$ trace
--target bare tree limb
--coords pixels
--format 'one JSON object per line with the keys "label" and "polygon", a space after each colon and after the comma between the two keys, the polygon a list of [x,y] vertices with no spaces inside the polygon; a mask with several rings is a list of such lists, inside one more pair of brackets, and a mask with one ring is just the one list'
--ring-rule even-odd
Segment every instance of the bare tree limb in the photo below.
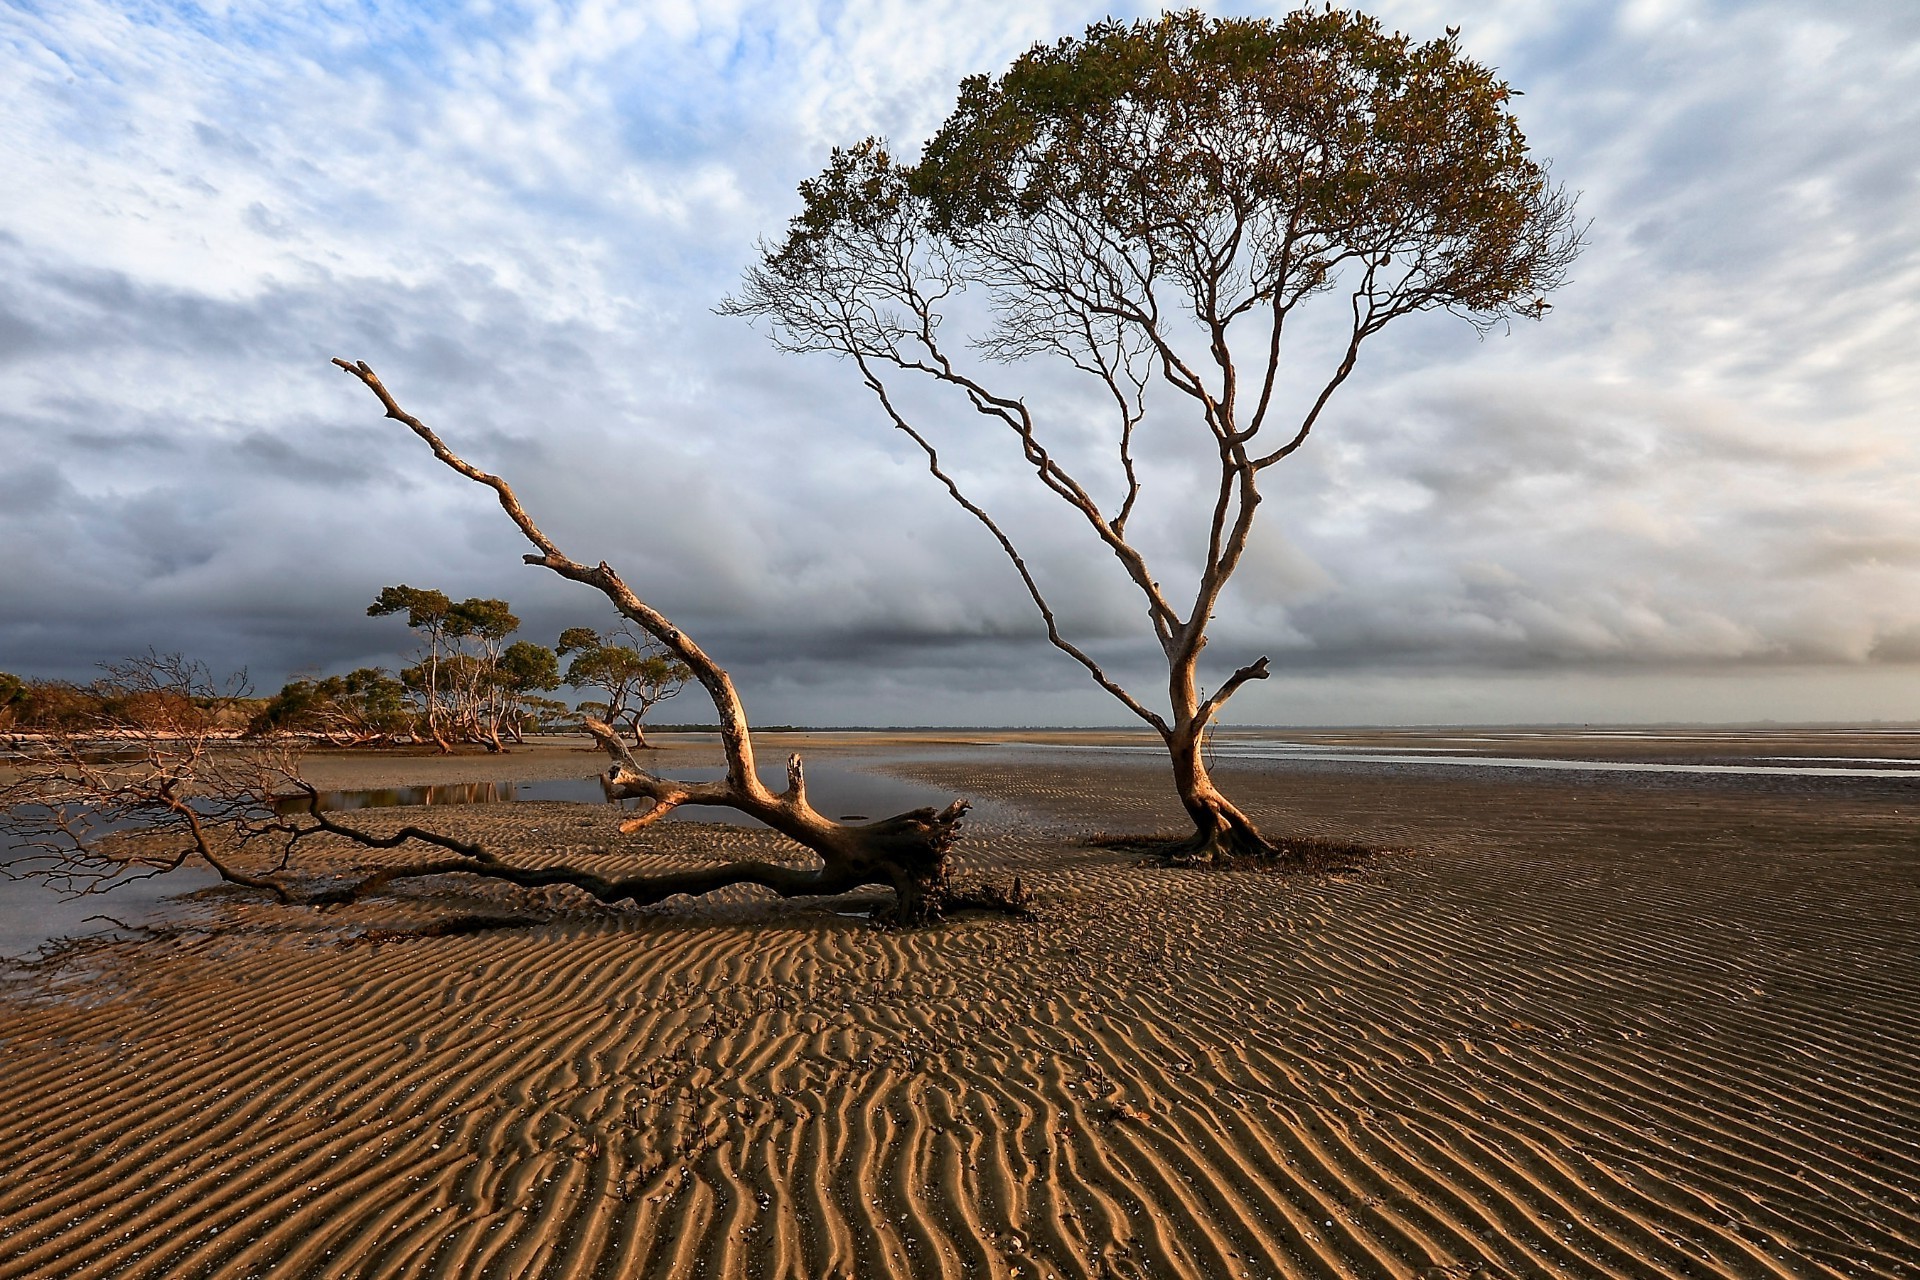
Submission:
{"label": "bare tree limb", "polygon": [[[388,417],[401,422],[429,445],[438,460],[459,474],[493,490],[503,509],[539,553],[523,559],[600,591],[623,614],[687,666],[707,692],[719,718],[728,774],[720,783],[692,783],[662,778],[640,766],[609,726],[596,722],[589,729],[614,761],[602,784],[610,798],[640,797],[653,801],[653,807],[624,824],[628,831],[641,829],[681,804],[719,805],[746,813],[815,852],[824,863],[811,884],[840,884],[850,876],[894,886],[904,918],[937,917],[947,881],[947,854],[968,804],[961,799],[941,810],[919,810],[877,823],[848,827],[817,812],[808,802],[798,761],[789,762],[787,790],[777,796],[758,778],[745,709],[729,675],[704,650],[665,616],[641,600],[606,562],[588,566],[569,557],[534,523],[508,482],[465,461],[418,419],[404,411],[367,363],[336,358],[333,363],[359,380],[378,398]],[[786,870],[756,881],[780,892],[780,884],[798,883]],[[627,900],[646,889],[625,884],[617,891]],[[599,888],[562,877],[582,888],[600,897]]]}
{"label": "bare tree limb", "polygon": [[969,499],[950,475],[941,468],[938,452],[930,442],[897,411],[883,383],[869,372],[866,383],[899,430],[908,436],[925,454],[930,472],[941,482],[955,502],[986,527],[1011,561],[1041,616],[1050,642],[1084,666],[1099,685],[1139,717],[1164,735],[1169,728],[1163,717],[1143,705],[1109,676],[1090,655],[1062,635],[1053,610],[1013,542],[987,512]]}

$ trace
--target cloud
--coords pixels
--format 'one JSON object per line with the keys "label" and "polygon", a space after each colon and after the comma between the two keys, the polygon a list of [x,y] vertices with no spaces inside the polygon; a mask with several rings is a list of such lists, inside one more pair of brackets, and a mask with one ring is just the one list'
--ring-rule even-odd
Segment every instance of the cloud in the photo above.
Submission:
{"label": "cloud", "polygon": [[[988,534],[946,499],[841,366],[779,355],[754,331],[710,312],[832,145],[879,133],[910,143],[938,126],[958,80],[1104,15],[1102,8],[861,0],[848,4],[272,3],[138,7],[72,1],[9,9],[0,46],[0,101],[11,135],[0,257],[0,537],[34,552],[0,560],[0,668],[83,677],[92,662],[157,645],[253,668],[261,679],[399,658],[406,637],[362,614],[377,588],[400,580],[513,600],[535,638],[606,617],[603,603],[519,565],[515,535],[483,494],[439,468],[327,359],[367,358],[407,404],[477,461],[512,477],[547,528],[582,559],[607,559],[734,666],[759,716],[830,721],[1115,720],[1122,714],[1045,642],[1025,593]],[[1546,323],[1482,340],[1446,316],[1409,319],[1378,337],[1306,449],[1272,473],[1261,529],[1215,626],[1215,675],[1266,651],[1286,676],[1247,694],[1243,716],[1429,718],[1477,705],[1553,719],[1570,706],[1635,716],[1678,706],[1671,679],[1743,679],[1755,706],[1865,705],[1834,681],[1867,680],[1898,714],[1920,715],[1904,665],[1920,660],[1916,322],[1920,317],[1920,187],[1910,140],[1920,129],[1920,9],[1873,4],[1382,0],[1368,8],[1422,36],[1449,24],[1517,86],[1528,136],[1580,196],[1591,243]],[[1153,646],[1126,578],[1000,441],[948,413],[932,419],[949,458],[1018,536],[1070,631],[1151,687]],[[1151,488],[1136,524],[1172,584],[1196,555],[1195,510],[1208,493],[1189,423],[1154,420],[1139,441]],[[1066,424],[1063,452],[1113,484],[1060,374],[1022,368],[1010,376]]]}

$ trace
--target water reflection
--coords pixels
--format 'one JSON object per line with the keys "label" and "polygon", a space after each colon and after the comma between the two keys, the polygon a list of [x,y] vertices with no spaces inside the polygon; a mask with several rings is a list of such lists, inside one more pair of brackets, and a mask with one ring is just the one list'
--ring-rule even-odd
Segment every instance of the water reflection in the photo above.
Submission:
{"label": "water reflection", "polygon": [[[66,893],[35,872],[47,868],[46,852],[9,830],[0,830],[0,963],[8,957],[28,957],[56,939],[114,932],[121,923],[132,925],[150,924],[180,911],[171,899],[218,883],[212,872],[196,866],[152,877],[135,868],[125,879],[103,882],[85,896]],[[95,823],[90,834],[95,837],[126,828],[128,823]]]}
{"label": "water reflection", "polygon": [[[566,781],[566,788],[582,792],[578,795],[523,795],[527,789],[542,785],[508,781],[452,783],[402,787],[321,791],[317,797],[322,811],[341,811],[385,807],[484,804],[513,802],[522,799],[560,799],[586,802],[603,798],[595,779]],[[304,794],[277,798],[274,809],[281,814],[306,812],[309,800]]]}
{"label": "water reflection", "polygon": [[[523,802],[606,803],[598,775],[585,778],[438,784],[404,787],[321,791],[318,798],[322,811],[338,811],[400,806],[432,806]],[[809,764],[807,779],[809,799],[817,810],[844,821],[866,821],[870,816],[899,813],[920,807],[945,805],[951,797],[926,785],[827,763]],[[711,806],[687,805],[676,809],[667,820],[756,826],[764,825],[734,810]],[[712,781],[725,775],[721,768],[676,769],[673,775],[686,781]],[[305,796],[289,796],[276,801],[276,811],[285,814],[304,812],[308,802]],[[784,771],[769,771],[762,775],[762,781],[776,792],[785,786]],[[629,799],[622,807],[638,808],[645,802]]]}

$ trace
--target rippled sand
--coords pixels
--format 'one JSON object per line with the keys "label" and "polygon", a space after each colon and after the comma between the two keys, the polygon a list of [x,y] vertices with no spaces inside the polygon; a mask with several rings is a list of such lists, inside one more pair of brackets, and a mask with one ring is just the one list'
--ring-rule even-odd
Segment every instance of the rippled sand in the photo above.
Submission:
{"label": "rippled sand", "polygon": [[[88,948],[0,1004],[0,1277],[598,1276],[941,1277],[1903,1276],[1920,1269],[1920,857],[1913,805],[1900,790],[1808,792],[1233,771],[1227,782],[1276,828],[1368,839],[1400,850],[1355,875],[1317,879],[1148,868],[1085,837],[1171,825],[1157,772],[1138,762],[950,763],[895,768],[991,803],[963,846],[969,869],[1018,873],[1045,898],[1039,923],[975,920],[907,934],[878,933],[834,904],[769,904],[750,895],[602,916],[560,896],[408,899],[322,915],[218,897],[224,928]],[[574,857],[662,865],[775,845],[771,836],[728,829],[653,828],[635,852],[603,808],[521,804],[431,811],[435,823]],[[536,913],[546,923],[468,936],[405,936],[474,910]]]}

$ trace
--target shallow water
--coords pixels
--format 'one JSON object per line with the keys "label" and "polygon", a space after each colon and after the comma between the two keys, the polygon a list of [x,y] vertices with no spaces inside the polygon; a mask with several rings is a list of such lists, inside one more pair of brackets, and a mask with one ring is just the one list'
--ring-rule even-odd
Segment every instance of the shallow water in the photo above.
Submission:
{"label": "shallow water", "polygon": [[[124,883],[104,892],[79,898],[65,897],[41,880],[0,878],[0,957],[29,957],[56,939],[108,933],[119,927],[112,921],[87,918],[105,914],[132,926],[180,915],[182,904],[172,900],[218,882],[211,872],[184,870],[163,876]],[[386,807],[530,802],[607,803],[596,775],[585,778],[514,782],[489,782],[320,792],[321,807],[331,812]],[[946,805],[952,796],[926,785],[829,763],[809,763],[806,788],[817,810],[843,821],[877,819],[921,807]],[[665,820],[764,826],[729,808],[683,805]],[[13,868],[29,853],[0,832],[0,868]],[[716,780],[725,774],[721,768],[676,769],[673,775],[690,781]],[[785,786],[784,766],[777,773],[763,772],[763,781],[777,791]],[[305,807],[305,797],[289,797],[281,803],[281,812],[296,812]],[[625,808],[638,808],[640,801],[625,801]]]}
{"label": "shallow water", "polygon": [[[319,794],[322,810],[333,811],[413,805],[428,806],[522,802],[606,803],[597,775],[574,779],[427,785],[414,787],[324,791]],[[841,821],[858,821],[888,816],[920,807],[945,805],[951,797],[922,784],[829,763],[809,763],[805,774],[809,800],[817,810]],[[717,823],[758,827],[765,825],[728,807],[688,805],[676,809],[666,820]],[[712,781],[724,777],[724,768],[674,768],[670,776],[687,781]],[[787,785],[783,766],[778,772],[762,770],[762,782],[777,792]],[[305,797],[289,797],[281,802],[281,812],[297,812],[305,807]],[[642,800],[621,801],[625,808],[642,808]]]}
{"label": "shallow water", "polygon": [[[11,833],[0,831],[0,873],[0,915],[0,957],[30,957],[53,940],[113,932],[120,927],[116,921],[129,925],[150,924],[165,916],[178,916],[182,906],[171,900],[217,883],[217,877],[210,871],[187,869],[161,876],[131,879],[79,897],[63,894],[39,878],[12,878],[28,870],[35,851],[21,847]],[[113,920],[88,918],[109,915]]]}
{"label": "shallow water", "polygon": [[[1289,742],[1237,740],[1213,744],[1206,753],[1209,760],[1225,760],[1442,766],[1564,771],[1840,778],[1920,778],[1920,760],[1883,759],[1879,762],[1907,767],[1860,767],[1849,763],[1825,766],[1595,760],[1564,757],[1529,757],[1446,754],[1444,748],[1417,747],[1378,749]],[[1164,755],[1164,748],[1154,745],[1020,743],[1006,744],[1022,750]],[[1812,757],[1764,757],[1768,759],[1816,759]]]}

